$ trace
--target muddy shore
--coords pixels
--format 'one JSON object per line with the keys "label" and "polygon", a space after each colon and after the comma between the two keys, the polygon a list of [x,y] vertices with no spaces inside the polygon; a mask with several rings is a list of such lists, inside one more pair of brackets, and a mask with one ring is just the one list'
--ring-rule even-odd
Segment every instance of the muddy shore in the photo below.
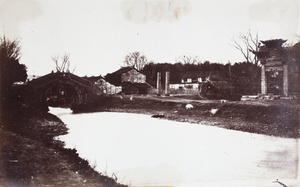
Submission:
{"label": "muddy shore", "polygon": [[23,108],[6,119],[1,121],[0,136],[0,186],[87,186],[114,187],[125,186],[120,184],[114,179],[97,172],[91,166],[88,161],[79,157],[76,149],[67,149],[63,147],[64,143],[53,138],[56,136],[66,134],[68,130],[63,122],[55,116],[46,112],[36,111],[27,108]]}
{"label": "muddy shore", "polygon": [[[299,138],[300,126],[299,116],[300,112],[299,100],[268,100],[246,101],[235,101],[213,100],[200,100],[194,97],[171,97],[141,96],[114,96],[105,99],[105,103],[93,111],[108,111],[117,112],[138,113],[152,115],[164,119],[185,122],[195,123],[204,125],[215,126],[223,128],[273,136],[291,138]],[[191,104],[193,107],[189,109],[185,108],[187,104]]]}
{"label": "muddy shore", "polygon": [[[66,134],[68,130],[63,122],[55,116],[46,112],[36,111],[24,108],[19,110],[2,121],[0,132],[0,149],[1,153],[0,168],[0,185],[5,186],[101,186],[123,186],[115,179],[101,174],[95,171],[89,164],[87,160],[81,159],[78,155],[76,150],[63,148],[64,143],[53,139],[56,136]],[[76,112],[99,112],[104,111],[134,113],[146,114],[166,120],[170,120],[181,121],[230,129],[273,136],[292,138],[299,138],[299,100],[293,100],[251,101],[250,102],[236,101],[224,101],[216,100],[212,101],[196,99],[192,97],[167,97],[145,96],[130,96],[120,95],[105,98],[105,100],[99,107],[87,108]],[[191,104],[192,108],[187,109],[186,104]]]}

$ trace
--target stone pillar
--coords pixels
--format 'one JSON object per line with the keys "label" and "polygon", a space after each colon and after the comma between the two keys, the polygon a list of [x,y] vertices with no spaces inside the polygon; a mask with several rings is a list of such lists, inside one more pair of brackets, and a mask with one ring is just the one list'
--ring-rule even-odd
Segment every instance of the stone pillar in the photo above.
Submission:
{"label": "stone pillar", "polygon": [[287,64],[284,64],[283,67],[283,92],[284,96],[288,96],[288,68]]}
{"label": "stone pillar", "polygon": [[170,91],[169,87],[170,81],[170,72],[167,71],[166,73],[165,88],[165,95],[168,96],[170,95]]}
{"label": "stone pillar", "polygon": [[161,73],[159,72],[157,72],[157,95],[160,96],[161,92]]}
{"label": "stone pillar", "polygon": [[266,95],[267,93],[267,82],[265,70],[265,65],[262,65],[261,72],[261,94]]}

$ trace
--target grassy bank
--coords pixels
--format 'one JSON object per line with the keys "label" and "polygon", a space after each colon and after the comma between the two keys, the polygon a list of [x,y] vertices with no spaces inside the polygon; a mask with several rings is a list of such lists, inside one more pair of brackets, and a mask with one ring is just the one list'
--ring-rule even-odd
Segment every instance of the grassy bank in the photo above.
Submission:
{"label": "grassy bank", "polygon": [[[163,119],[195,123],[219,127],[253,133],[282,137],[295,138],[299,138],[299,100],[270,100],[248,101],[222,102],[218,100],[197,100],[191,97],[185,98],[172,97],[126,96],[107,97],[101,107],[96,110],[101,111],[106,111],[123,112],[140,113],[152,115],[162,114]],[[190,109],[186,109],[186,104],[190,103],[194,107]]]}
{"label": "grassy bank", "polygon": [[36,111],[28,109],[20,109],[1,120],[0,137],[0,149],[1,153],[0,168],[0,186],[98,186],[102,187],[109,186],[122,186],[113,179],[102,175],[97,172],[89,165],[88,161],[79,157],[77,151],[73,149],[67,149],[63,148],[63,143],[52,139],[56,136],[68,133],[65,125],[60,119],[53,115],[46,112]]}

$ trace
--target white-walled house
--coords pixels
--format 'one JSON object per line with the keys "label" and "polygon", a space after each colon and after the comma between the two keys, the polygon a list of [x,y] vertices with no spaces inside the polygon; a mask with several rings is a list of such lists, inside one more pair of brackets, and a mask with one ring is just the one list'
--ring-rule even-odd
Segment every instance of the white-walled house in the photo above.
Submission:
{"label": "white-walled house", "polygon": [[181,81],[180,83],[176,83],[170,84],[170,93],[173,94],[197,94],[200,90],[202,83],[207,81],[208,80],[212,83],[217,85],[220,83],[226,82],[224,76],[220,74],[218,70],[211,70],[207,71],[203,71],[195,72],[191,71],[186,73],[181,76]]}
{"label": "white-walled house", "polygon": [[170,93],[173,94],[193,94],[198,93],[199,89],[199,85],[201,84],[202,80],[199,73],[197,72],[188,72],[181,76],[181,81],[180,83],[176,83],[170,84]]}

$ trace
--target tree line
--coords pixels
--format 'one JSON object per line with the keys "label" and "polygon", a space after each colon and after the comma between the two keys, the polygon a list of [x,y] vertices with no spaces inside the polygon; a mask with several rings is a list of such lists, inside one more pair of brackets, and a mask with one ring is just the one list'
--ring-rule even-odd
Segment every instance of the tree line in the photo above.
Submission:
{"label": "tree line", "polygon": [[[260,65],[254,57],[248,53],[251,50],[257,50],[259,46],[257,34],[253,38],[250,32],[245,35],[240,36],[241,40],[244,45],[254,45],[246,47],[247,51],[240,51],[245,54],[246,61],[232,64],[229,63],[225,64],[212,63],[208,61],[202,63],[197,56],[193,57],[184,56],[176,58],[176,63],[161,63],[149,62],[144,54],[140,52],[129,53],[125,58],[124,63],[125,66],[131,66],[136,68],[147,76],[147,81],[154,86],[156,85],[156,80],[157,72],[161,72],[163,84],[165,79],[165,72],[169,71],[171,75],[170,78],[170,83],[180,83],[182,78],[186,74],[207,74],[207,72],[218,72],[224,81],[230,82],[231,85],[236,89],[235,91],[242,94],[257,94],[260,90]],[[27,69],[25,65],[20,63],[21,52],[21,48],[18,40],[10,40],[4,36],[0,38],[0,79],[1,113],[14,103],[12,97],[12,86],[14,82],[22,81],[26,81],[27,77]],[[300,82],[299,78],[300,60],[300,36],[297,44],[285,46],[286,51],[287,50],[291,60],[289,67],[289,80],[290,84],[289,91],[296,93],[300,93]],[[57,71],[69,72],[70,63],[68,54],[61,58],[61,64],[59,61],[59,57],[52,57],[52,60],[55,62]],[[244,49],[239,43],[235,41],[234,44],[237,49],[240,50]]]}
{"label": "tree line", "polygon": [[[258,33],[254,34],[253,35],[249,29],[249,32],[245,34],[240,34],[238,39],[232,39],[232,46],[238,50],[244,56],[244,61],[232,64],[229,63],[225,64],[213,63],[206,61],[202,63],[197,56],[181,56],[175,59],[176,63],[157,63],[150,61],[150,63],[142,52],[136,52],[130,53],[125,57],[124,65],[133,67],[145,74],[148,82],[154,86],[156,86],[156,80],[157,72],[161,72],[162,85],[164,86],[165,76],[166,71],[170,71],[170,83],[180,83],[182,78],[185,78],[185,74],[196,75],[194,74],[201,76],[201,74],[207,75],[207,72],[218,72],[221,76],[223,80],[229,82],[234,89],[235,92],[241,94],[258,94],[260,91],[260,83],[261,65],[257,58],[252,51],[259,51],[261,44],[258,38]],[[284,49],[290,58],[288,67],[289,77],[289,89],[290,93],[300,94],[300,77],[299,73],[300,67],[300,36],[296,44],[285,44]]]}
{"label": "tree line", "polygon": [[208,61],[198,64],[187,64],[177,63],[173,64],[167,63],[149,63],[140,71],[146,75],[147,82],[154,86],[156,86],[157,72],[160,72],[162,77],[162,84],[164,87],[165,77],[165,72],[170,72],[170,83],[172,84],[181,83],[182,79],[187,78],[189,74],[191,76],[188,78],[202,78],[203,81],[211,75],[214,76],[218,76],[219,80],[229,83],[234,89],[235,87],[235,92],[242,94],[258,94],[260,90],[260,78],[261,68],[252,63],[242,62],[233,64],[233,65],[229,63],[225,64],[213,63]]}

